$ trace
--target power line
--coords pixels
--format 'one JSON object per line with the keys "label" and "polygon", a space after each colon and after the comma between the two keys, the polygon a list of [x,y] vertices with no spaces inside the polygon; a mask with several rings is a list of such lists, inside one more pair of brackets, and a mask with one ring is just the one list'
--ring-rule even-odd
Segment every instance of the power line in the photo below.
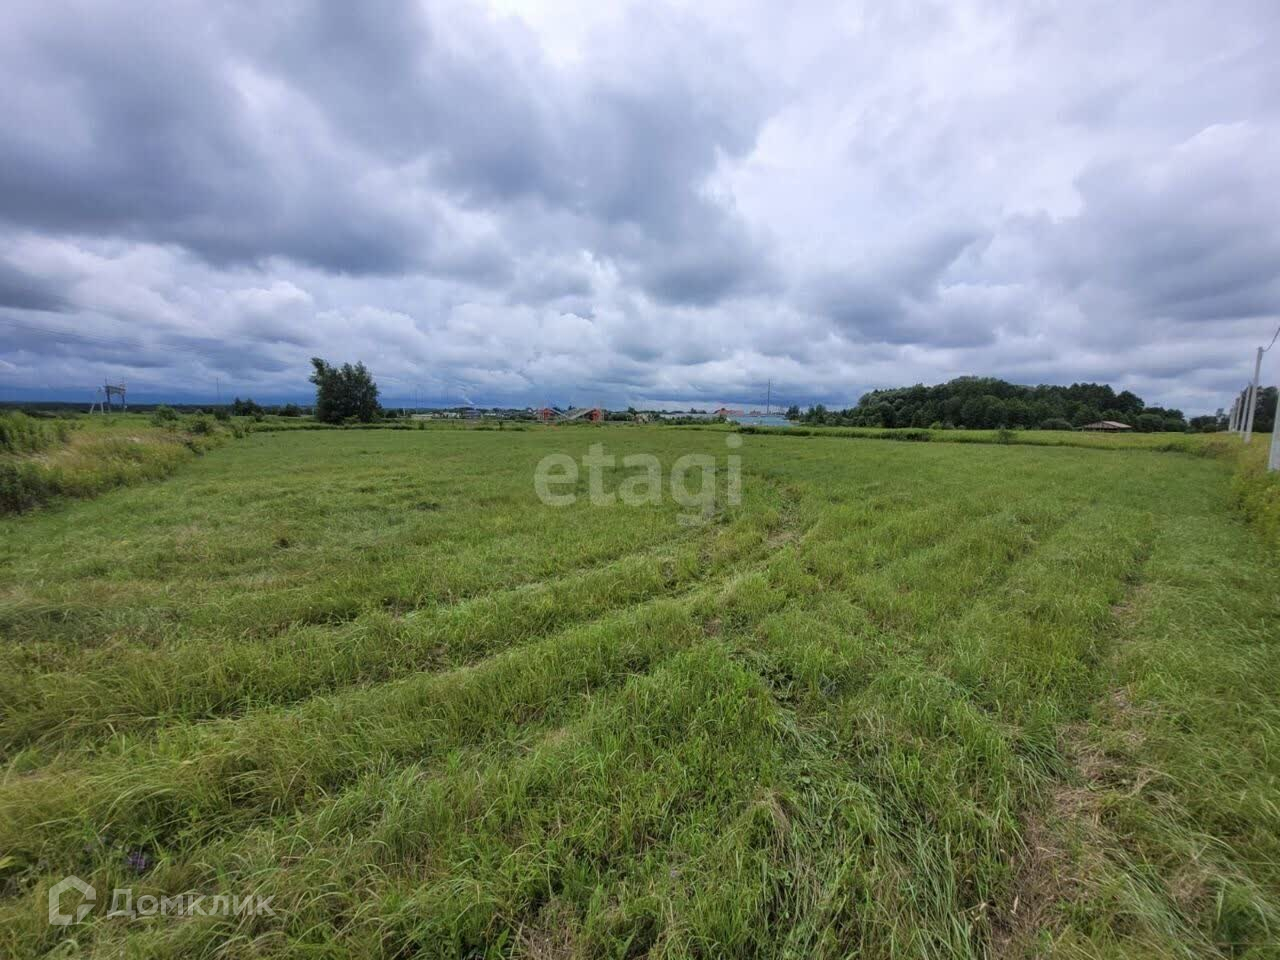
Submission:
{"label": "power line", "polygon": [[1275,344],[1278,338],[1280,338],[1280,327],[1278,327],[1271,341],[1266,348],[1262,348],[1264,353],[1270,350]]}

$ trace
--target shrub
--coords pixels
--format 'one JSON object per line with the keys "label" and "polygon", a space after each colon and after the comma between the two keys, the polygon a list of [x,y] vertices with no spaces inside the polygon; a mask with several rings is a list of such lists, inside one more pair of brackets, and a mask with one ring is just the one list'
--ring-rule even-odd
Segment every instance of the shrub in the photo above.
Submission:
{"label": "shrub", "polygon": [[905,441],[924,442],[930,441],[932,437],[931,433],[926,429],[920,429],[911,429],[901,430],[885,434],[886,438]]}
{"label": "shrub", "polygon": [[163,426],[175,424],[179,418],[178,413],[170,407],[162,404],[156,408],[151,417],[151,422],[157,426]]}
{"label": "shrub", "polygon": [[32,508],[47,500],[56,493],[56,481],[49,471],[43,470],[33,463],[0,463],[0,513],[19,512]]}
{"label": "shrub", "polygon": [[0,415],[0,452],[13,453],[26,453],[35,452],[48,446],[52,441],[51,431],[44,425],[20,412]]}
{"label": "shrub", "polygon": [[201,435],[205,435],[213,433],[215,429],[214,422],[208,417],[203,415],[198,415],[192,419],[188,428],[190,433]]}
{"label": "shrub", "polygon": [[[1274,546],[1280,546],[1280,474],[1267,472],[1264,460],[1260,457],[1255,460],[1240,463],[1232,480],[1232,490],[1235,500],[1246,516]],[[1237,448],[1233,447],[1230,452],[1235,453]]]}
{"label": "shrub", "polygon": [[1165,429],[1165,422],[1164,418],[1157,414],[1149,413],[1142,413],[1136,419],[1136,426],[1139,431],[1144,432],[1159,432]]}
{"label": "shrub", "polygon": [[1040,425],[1040,429],[1045,430],[1069,430],[1073,429],[1072,424],[1067,420],[1063,418],[1051,418],[1043,421]]}
{"label": "shrub", "polygon": [[1017,432],[1011,429],[1005,428],[1000,428],[996,433],[996,442],[1003,444],[1011,444],[1017,442]]}

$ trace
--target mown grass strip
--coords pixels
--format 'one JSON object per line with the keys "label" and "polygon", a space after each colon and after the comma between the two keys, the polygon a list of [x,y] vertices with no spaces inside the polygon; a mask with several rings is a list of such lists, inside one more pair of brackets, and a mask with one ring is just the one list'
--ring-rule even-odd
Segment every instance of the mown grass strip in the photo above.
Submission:
{"label": "mown grass strip", "polygon": [[[354,954],[464,956],[493,945],[511,918],[558,895],[576,901],[621,880],[645,849],[662,850],[673,833],[695,830],[714,836],[726,817],[768,777],[778,755],[772,703],[756,677],[736,666],[710,642],[670,659],[651,676],[634,678],[613,697],[595,704],[562,736],[544,741],[523,758],[425,780],[399,779],[394,800],[379,802],[379,819],[352,845],[330,836],[321,856],[309,856],[267,874],[256,856],[240,876],[260,880],[259,892],[274,896],[280,920],[243,918],[170,927],[155,939],[156,956],[185,956],[219,947],[254,949],[287,943],[324,952],[327,943]],[[602,936],[643,949],[656,931],[651,917],[631,906],[618,910],[599,902]],[[108,943],[114,932],[109,923],[97,925]]]}
{"label": "mown grass strip", "polygon": [[662,651],[689,642],[700,633],[685,609],[667,600],[616,615],[612,620],[578,628],[458,671],[414,677],[399,683],[310,701],[296,709],[258,712],[234,722],[176,727],[160,741],[126,744],[116,753],[84,768],[13,776],[0,789],[0,846],[15,864],[59,863],[69,869],[82,865],[80,851],[87,844],[185,846],[262,815],[270,815],[322,799],[340,784],[398,758],[420,760],[490,735],[507,723],[561,709],[575,695],[641,670]]}
{"label": "mown grass strip", "polygon": [[1070,768],[1049,793],[1040,827],[1042,846],[1057,858],[1058,879],[1039,888],[1044,926],[1038,939],[1067,952],[1199,956],[1266,956],[1280,936],[1280,760],[1280,683],[1274,670],[1280,613],[1273,554],[1221,518],[1183,518],[1162,524],[1146,563],[1141,584],[1119,614],[1123,631],[1106,657],[1113,683],[1091,702],[1084,717],[1067,731]]}
{"label": "mown grass strip", "polygon": [[749,525],[713,528],[709,537],[668,550],[623,559],[583,574],[402,617],[386,613],[371,613],[339,629],[312,628],[291,632],[271,642],[216,645],[185,644],[172,651],[136,651],[109,668],[89,673],[46,674],[2,684],[7,693],[0,735],[8,753],[32,743],[67,743],[82,737],[146,728],[177,719],[204,719],[268,703],[285,703],[342,686],[385,681],[415,670],[445,669],[527,641],[562,627],[688,587],[736,562],[744,561],[766,541],[766,531]]}

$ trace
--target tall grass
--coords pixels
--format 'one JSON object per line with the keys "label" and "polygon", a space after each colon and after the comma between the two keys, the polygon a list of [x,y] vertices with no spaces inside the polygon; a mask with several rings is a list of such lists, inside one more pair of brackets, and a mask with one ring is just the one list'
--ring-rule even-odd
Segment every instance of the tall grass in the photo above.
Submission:
{"label": "tall grass", "polygon": [[193,456],[217,445],[223,435],[206,419],[190,419],[165,432],[143,425],[138,417],[112,417],[107,425],[74,431],[65,419],[47,424],[18,414],[0,416],[0,465],[0,514],[20,512],[63,499],[92,497],[112,488],[167,476]]}
{"label": "tall grass", "polygon": [[37,420],[18,411],[13,412],[0,412],[0,454],[15,454],[40,452],[57,443],[64,443],[68,440],[72,427],[68,421],[60,419],[49,421]]}
{"label": "tall grass", "polygon": [[[675,523],[675,506],[542,509],[530,486],[539,458],[603,439],[615,453],[652,452],[667,466],[683,453],[723,451],[723,432],[644,427],[613,431],[300,431],[253,437],[193,463],[167,485],[140,485],[60,510],[7,519],[0,565],[0,955],[20,957],[73,949],[97,956],[269,956],[914,958],[1016,956],[1265,957],[1280,931],[1280,806],[1276,801],[1280,689],[1272,669],[1280,623],[1275,554],[1239,514],[1231,457],[977,444],[744,440],[744,502],[694,530]],[[91,918],[69,931],[46,923],[47,890],[67,873],[139,895],[271,895],[275,917]]]}
{"label": "tall grass", "polygon": [[1247,449],[1238,439],[1231,443],[1228,448],[1237,460],[1237,467],[1232,484],[1233,495],[1240,508],[1250,520],[1275,547],[1280,548],[1280,472],[1269,472],[1266,465],[1269,452],[1269,438],[1257,436]]}
{"label": "tall grass", "polygon": [[1037,430],[837,427],[748,425],[738,428],[742,433],[791,438],[818,437],[903,441],[907,442],[988,443],[1078,447],[1096,449],[1137,449],[1194,454],[1201,454],[1221,439],[1209,434],[1147,433],[1119,433]]}

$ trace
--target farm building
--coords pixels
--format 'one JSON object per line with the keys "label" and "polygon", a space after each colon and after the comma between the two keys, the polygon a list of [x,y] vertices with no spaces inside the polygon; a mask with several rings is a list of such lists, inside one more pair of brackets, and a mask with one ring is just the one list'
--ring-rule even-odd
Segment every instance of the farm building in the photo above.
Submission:
{"label": "farm building", "polygon": [[1084,425],[1081,429],[1089,431],[1124,431],[1133,429],[1130,425],[1115,421],[1104,420]]}
{"label": "farm building", "polygon": [[544,407],[536,410],[536,415],[537,419],[543,422],[553,422],[559,415],[558,411],[550,407]]}
{"label": "farm building", "polygon": [[592,422],[600,422],[603,418],[603,411],[597,407],[595,408],[574,408],[561,415],[561,419],[565,421],[571,421],[584,420]]}

